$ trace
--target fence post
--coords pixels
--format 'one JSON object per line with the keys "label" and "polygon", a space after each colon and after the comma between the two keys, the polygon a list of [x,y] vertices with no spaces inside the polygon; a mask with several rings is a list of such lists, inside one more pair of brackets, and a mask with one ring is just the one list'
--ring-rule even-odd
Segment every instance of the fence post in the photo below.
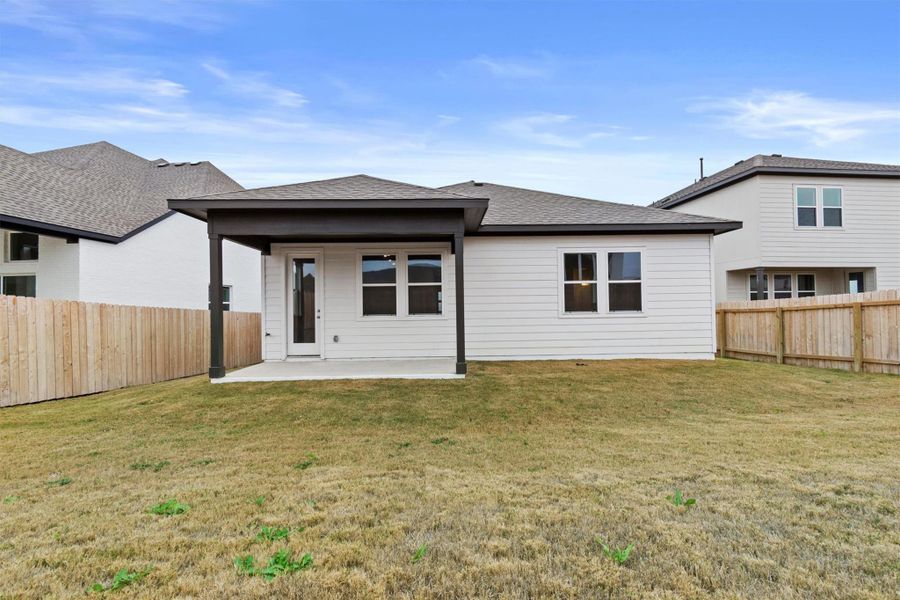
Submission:
{"label": "fence post", "polygon": [[862,324],[862,304],[859,302],[855,302],[852,307],[853,323],[853,372],[861,372],[863,368],[863,347]]}
{"label": "fence post", "polygon": [[784,324],[784,314],[782,306],[778,306],[775,313],[776,319],[776,329],[775,333],[776,351],[776,362],[779,364],[784,364],[785,343]]}
{"label": "fence post", "polygon": [[717,322],[717,342],[717,355],[721,358],[725,358],[725,348],[727,339],[726,332],[726,309],[720,309],[716,311]]}

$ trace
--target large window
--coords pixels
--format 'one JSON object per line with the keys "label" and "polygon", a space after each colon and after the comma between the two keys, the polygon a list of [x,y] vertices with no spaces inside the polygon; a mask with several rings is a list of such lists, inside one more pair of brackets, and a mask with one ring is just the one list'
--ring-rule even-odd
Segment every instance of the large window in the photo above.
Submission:
{"label": "large window", "polygon": [[773,274],[773,294],[775,299],[792,298],[792,274]]}
{"label": "large window", "polygon": [[442,314],[442,256],[438,254],[410,254],[407,258],[408,308],[408,314],[412,315],[429,314]]}
{"label": "large window", "polygon": [[609,252],[608,260],[609,312],[624,311],[642,311],[641,282],[641,252]]}
{"label": "large window", "polygon": [[823,223],[825,227],[842,227],[842,192],[841,188],[822,188],[823,208]]}
{"label": "large window", "polygon": [[564,309],[566,313],[587,312],[598,312],[597,253],[566,253],[563,257],[564,279]]}
{"label": "large window", "polygon": [[385,254],[383,255],[363,255],[362,260],[362,312],[363,316],[384,315],[397,315],[397,256],[393,254]]}
{"label": "large window", "polygon": [[808,297],[816,296],[816,290],[815,275],[810,273],[811,274],[797,274],[797,294],[799,298]]}
{"label": "large window", "polygon": [[0,277],[0,292],[5,295],[35,297],[36,293],[36,275],[5,275]]}
{"label": "large window", "polygon": [[17,232],[9,232],[7,243],[7,261],[27,261],[38,260],[38,253],[39,237],[37,234]]}

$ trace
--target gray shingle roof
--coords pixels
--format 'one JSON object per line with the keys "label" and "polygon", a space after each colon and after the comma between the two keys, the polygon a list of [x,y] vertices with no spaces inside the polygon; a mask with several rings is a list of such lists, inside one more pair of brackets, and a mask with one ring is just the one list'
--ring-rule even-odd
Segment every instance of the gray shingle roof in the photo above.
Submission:
{"label": "gray shingle roof", "polygon": [[439,188],[447,191],[489,198],[488,209],[482,222],[482,226],[543,225],[606,225],[717,224],[728,222],[721,219],[691,215],[647,207],[616,203],[488,183],[478,183],[470,181]]}
{"label": "gray shingle roof", "polygon": [[201,199],[208,200],[417,200],[470,198],[472,196],[462,196],[449,191],[388,180],[361,174],[351,176],[292,184],[216,194],[204,195]]}
{"label": "gray shingle roof", "polygon": [[121,237],[168,213],[167,198],[239,190],[241,186],[208,162],[172,165],[161,159],[150,161],[106,142],[90,144],[42,152],[31,155],[0,145],[0,215],[117,238]]}
{"label": "gray shingle roof", "polygon": [[843,172],[856,175],[889,176],[900,176],[900,165],[852,162],[802,158],[790,157],[778,155],[756,155],[698,181],[651,204],[652,207],[667,208],[680,204],[705,193],[729,185],[756,173],[772,172],[795,173],[821,173],[825,172],[839,174]]}

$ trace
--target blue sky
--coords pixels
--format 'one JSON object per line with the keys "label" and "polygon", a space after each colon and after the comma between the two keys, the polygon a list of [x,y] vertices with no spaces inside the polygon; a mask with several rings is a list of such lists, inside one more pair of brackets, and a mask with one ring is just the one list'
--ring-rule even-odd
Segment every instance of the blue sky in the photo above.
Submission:
{"label": "blue sky", "polygon": [[211,160],[248,188],[363,172],[432,186],[476,179],[644,205],[694,181],[698,156],[705,156],[708,173],[757,153],[900,163],[900,2],[580,2],[256,1],[0,0],[0,142],[28,152],[104,139],[151,159]]}

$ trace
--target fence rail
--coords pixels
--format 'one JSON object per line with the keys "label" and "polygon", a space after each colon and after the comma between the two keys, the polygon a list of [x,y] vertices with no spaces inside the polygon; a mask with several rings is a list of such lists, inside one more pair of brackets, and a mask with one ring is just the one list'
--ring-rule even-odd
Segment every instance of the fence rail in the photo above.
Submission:
{"label": "fence rail", "polygon": [[[0,407],[87,394],[135,385],[152,383],[204,373],[208,370],[210,337],[208,310],[142,307],[20,297],[0,295]],[[261,360],[260,313],[225,312],[225,366],[231,368],[255,363]]]}
{"label": "fence rail", "polygon": [[718,354],[725,357],[825,368],[834,368],[865,372],[900,374],[900,290],[884,290],[860,294],[847,294],[791,299],[719,303],[717,310]]}

